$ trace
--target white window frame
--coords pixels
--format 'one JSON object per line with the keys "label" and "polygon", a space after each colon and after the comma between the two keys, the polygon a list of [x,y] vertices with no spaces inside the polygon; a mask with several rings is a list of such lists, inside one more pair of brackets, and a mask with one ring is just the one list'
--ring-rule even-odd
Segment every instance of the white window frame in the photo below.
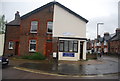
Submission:
{"label": "white window frame", "polygon": [[[14,43],[11,41],[10,40],[8,47],[8,49],[13,49]],[[12,44],[12,45],[11,46],[11,44]]]}
{"label": "white window frame", "polygon": [[[31,24],[30,33],[37,33],[38,26],[38,21],[31,21]],[[33,32],[33,26],[36,26],[37,27],[35,32],[34,30]],[[33,23],[33,22],[37,22],[37,23]]]}
{"label": "white window frame", "polygon": [[[48,34],[52,34],[53,30],[53,21],[48,21],[47,24],[47,32]],[[49,26],[52,26],[52,32],[48,32]],[[52,24],[49,24],[49,22],[52,22]]]}
{"label": "white window frame", "polygon": [[[31,39],[30,41],[29,39],[29,52],[36,52],[36,49],[34,50],[35,49],[31,50],[30,49],[31,44],[36,44],[35,45],[35,47],[37,43],[36,42],[37,42],[35,39]],[[35,43],[34,43],[31,41],[34,40],[36,41]]]}

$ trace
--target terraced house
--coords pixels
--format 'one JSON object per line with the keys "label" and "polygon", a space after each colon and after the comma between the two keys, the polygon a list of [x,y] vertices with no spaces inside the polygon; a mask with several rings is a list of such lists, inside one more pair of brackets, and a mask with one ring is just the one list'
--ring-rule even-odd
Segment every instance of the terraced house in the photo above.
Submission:
{"label": "terraced house", "polygon": [[7,26],[5,38],[5,42],[4,55],[9,55],[9,54],[21,56],[22,55],[28,54],[29,55],[34,54],[34,52],[39,52],[43,54],[47,57],[49,57],[50,54],[54,56],[58,57],[58,60],[72,60],[77,61],[81,59],[86,59],[86,25],[88,21],[89,20],[87,20],[74,12],[63,5],[57,2],[53,1],[34,10],[20,17],[19,13],[18,11],[15,15],[15,19],[7,24],[5,25]]}

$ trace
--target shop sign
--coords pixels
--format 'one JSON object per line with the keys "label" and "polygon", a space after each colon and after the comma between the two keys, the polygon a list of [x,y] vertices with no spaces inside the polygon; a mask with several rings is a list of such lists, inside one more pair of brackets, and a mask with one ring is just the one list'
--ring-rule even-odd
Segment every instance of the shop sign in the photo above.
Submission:
{"label": "shop sign", "polygon": [[63,57],[74,57],[75,56],[74,53],[63,53]]}

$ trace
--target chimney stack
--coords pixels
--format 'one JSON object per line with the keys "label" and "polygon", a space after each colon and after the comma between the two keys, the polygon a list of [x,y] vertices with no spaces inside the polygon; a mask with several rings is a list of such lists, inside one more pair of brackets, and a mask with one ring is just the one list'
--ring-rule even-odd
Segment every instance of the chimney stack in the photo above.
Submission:
{"label": "chimney stack", "polygon": [[109,36],[109,32],[105,32],[107,33],[104,33],[104,36]]}
{"label": "chimney stack", "polygon": [[120,40],[120,28],[117,28],[116,30],[116,34],[119,40]]}
{"label": "chimney stack", "polygon": [[120,35],[120,28],[117,28],[116,31],[116,35]]}
{"label": "chimney stack", "polygon": [[15,20],[19,20],[20,18],[19,12],[17,11],[15,15]]}

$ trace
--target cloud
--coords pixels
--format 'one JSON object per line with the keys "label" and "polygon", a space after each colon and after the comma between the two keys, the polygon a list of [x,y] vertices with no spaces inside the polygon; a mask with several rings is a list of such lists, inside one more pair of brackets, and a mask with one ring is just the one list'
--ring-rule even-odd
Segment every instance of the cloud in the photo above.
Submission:
{"label": "cloud", "polygon": [[104,36],[102,35],[106,32],[109,32],[111,34],[115,32],[115,30],[118,26],[118,14],[117,13],[115,14],[110,14],[109,16],[103,17],[94,18],[90,19],[88,24],[87,25],[87,32],[88,30],[87,35],[88,38],[92,38],[92,39],[96,37],[97,35],[97,23],[102,22],[105,24],[103,25],[99,25],[99,35]]}
{"label": "cloud", "polygon": [[[99,34],[102,35],[103,35],[105,31],[106,32],[114,33],[115,30],[118,26],[118,1],[120,0],[55,0],[59,2],[73,11],[77,13],[88,20],[89,20],[88,24],[87,25],[87,37],[90,38],[95,38],[96,36],[96,24],[100,22],[103,22],[104,24],[105,25],[101,25],[99,29]],[[14,13],[15,15],[16,11],[20,11],[20,15],[23,15],[43,5],[49,2],[54,1],[52,0],[2,0],[2,8],[4,9],[3,11],[3,15],[4,13],[7,20],[8,21],[12,21],[10,20],[14,19]]]}

